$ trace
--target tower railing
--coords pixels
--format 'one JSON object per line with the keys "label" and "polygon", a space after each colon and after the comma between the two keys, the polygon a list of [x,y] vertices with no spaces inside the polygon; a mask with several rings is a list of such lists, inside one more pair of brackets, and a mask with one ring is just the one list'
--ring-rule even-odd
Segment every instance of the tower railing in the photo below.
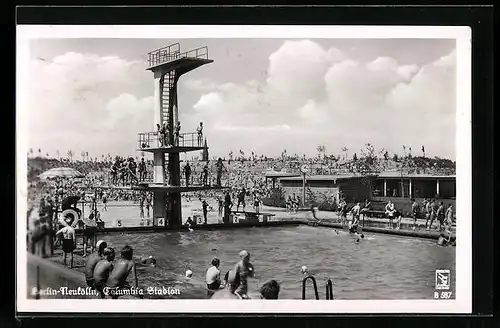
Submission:
{"label": "tower railing", "polygon": [[177,59],[184,58],[208,59],[208,47],[206,46],[201,47],[197,48],[181,53],[179,43],[175,43],[166,47],[161,48],[148,53],[148,66],[151,67],[155,66],[172,61]]}
{"label": "tower railing", "polygon": [[166,140],[162,140],[162,136],[157,132],[145,132],[143,133],[139,133],[138,145],[138,149],[142,150],[150,148],[175,147],[203,147],[203,138],[199,138],[198,132],[190,133],[185,133],[179,134],[178,141],[174,136],[174,142],[173,146],[168,140],[167,136]]}

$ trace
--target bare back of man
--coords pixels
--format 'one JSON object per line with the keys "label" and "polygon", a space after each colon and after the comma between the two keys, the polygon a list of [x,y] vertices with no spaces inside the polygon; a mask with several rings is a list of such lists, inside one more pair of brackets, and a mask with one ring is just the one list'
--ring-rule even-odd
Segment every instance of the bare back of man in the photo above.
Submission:
{"label": "bare back of man", "polygon": [[113,269],[113,264],[109,261],[107,259],[103,259],[98,262],[95,267],[93,275],[94,277],[94,285],[97,291],[99,291],[101,298],[104,298],[103,290],[106,285],[107,282],[110,274]]}
{"label": "bare back of man", "polygon": [[102,258],[97,252],[95,252],[90,255],[87,260],[85,270],[85,275],[87,282],[91,288],[92,286],[93,288],[94,270],[97,264]]}
{"label": "bare back of man", "polygon": [[119,288],[127,287],[127,279],[131,271],[133,271],[135,264],[132,260],[119,259],[116,263],[109,277],[108,282],[108,287],[121,287]]}

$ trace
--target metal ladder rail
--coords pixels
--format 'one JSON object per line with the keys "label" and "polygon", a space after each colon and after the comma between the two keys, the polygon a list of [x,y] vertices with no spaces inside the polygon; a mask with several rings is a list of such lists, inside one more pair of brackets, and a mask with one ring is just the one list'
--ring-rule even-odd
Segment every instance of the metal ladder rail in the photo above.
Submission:
{"label": "metal ladder rail", "polygon": [[331,280],[332,279],[328,279],[327,281],[326,288],[326,300],[333,300],[333,284]]}
{"label": "metal ladder rail", "polygon": [[319,300],[319,296],[317,286],[316,279],[312,276],[308,276],[304,278],[302,282],[302,300],[305,300],[306,285],[306,281],[309,279],[311,279],[313,283],[313,286],[315,294],[315,299],[318,300]]}

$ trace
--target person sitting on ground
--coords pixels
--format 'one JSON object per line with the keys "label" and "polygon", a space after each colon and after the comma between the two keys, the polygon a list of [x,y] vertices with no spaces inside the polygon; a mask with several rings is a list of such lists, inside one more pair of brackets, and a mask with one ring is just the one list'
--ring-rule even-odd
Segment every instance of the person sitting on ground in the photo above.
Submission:
{"label": "person sitting on ground", "polygon": [[110,247],[106,247],[103,252],[103,259],[98,262],[95,266],[93,274],[94,282],[94,288],[98,291],[100,298],[105,298],[104,289],[108,280],[109,276],[113,269],[113,263],[112,263],[115,258],[115,253],[114,249]]}
{"label": "person sitting on ground", "polygon": [[214,258],[211,263],[213,265],[207,270],[206,275],[206,281],[208,292],[209,295],[220,288],[221,284],[219,265],[220,267],[220,261],[218,258]]}
{"label": "person sitting on ground", "polygon": [[[129,245],[125,245],[121,251],[121,258],[115,263],[114,267],[109,276],[108,282],[107,284],[110,288],[114,288],[115,290],[122,289],[129,289],[132,287],[128,284],[127,279],[130,273],[134,274],[133,275],[134,286],[137,288],[138,286],[138,282],[135,264],[133,260],[133,249]],[[115,294],[112,298],[118,298]]]}
{"label": "person sitting on ground", "polygon": [[194,222],[191,217],[188,217],[188,218],[185,224],[186,227],[191,230],[195,223]]}
{"label": "person sitting on ground", "polygon": [[[63,258],[63,262],[66,267],[66,263],[67,255],[71,254],[70,268],[73,268],[73,252],[76,247],[76,236],[75,231],[67,221],[68,224],[55,233],[56,238],[62,237],[62,248],[64,253]],[[65,219],[68,221],[71,219]]]}
{"label": "person sitting on ground", "polygon": [[93,276],[95,267],[98,262],[103,259],[103,254],[104,250],[107,246],[106,242],[102,240],[99,240],[96,245],[97,251],[91,254],[87,259],[86,263],[85,274],[86,282],[89,287],[94,288],[94,278]]}

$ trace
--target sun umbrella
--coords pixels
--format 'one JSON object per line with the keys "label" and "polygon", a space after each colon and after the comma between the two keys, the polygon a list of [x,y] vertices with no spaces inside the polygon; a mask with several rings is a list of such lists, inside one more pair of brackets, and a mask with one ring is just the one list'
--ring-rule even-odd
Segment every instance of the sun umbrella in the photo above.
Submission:
{"label": "sun umbrella", "polygon": [[57,178],[55,177],[68,178],[77,178],[85,176],[80,172],[74,169],[66,167],[57,167],[59,168],[55,168],[48,170],[41,174],[39,176],[40,179]]}

